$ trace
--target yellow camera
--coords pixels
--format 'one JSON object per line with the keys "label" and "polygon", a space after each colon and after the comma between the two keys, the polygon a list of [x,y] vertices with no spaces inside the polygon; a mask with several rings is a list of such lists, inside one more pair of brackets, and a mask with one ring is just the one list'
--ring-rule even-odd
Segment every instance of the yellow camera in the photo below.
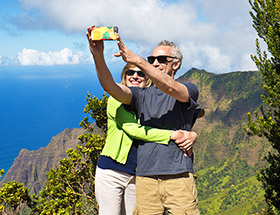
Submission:
{"label": "yellow camera", "polygon": [[116,26],[104,26],[102,27],[94,27],[91,32],[91,39],[94,40],[115,40],[117,39],[118,27]]}

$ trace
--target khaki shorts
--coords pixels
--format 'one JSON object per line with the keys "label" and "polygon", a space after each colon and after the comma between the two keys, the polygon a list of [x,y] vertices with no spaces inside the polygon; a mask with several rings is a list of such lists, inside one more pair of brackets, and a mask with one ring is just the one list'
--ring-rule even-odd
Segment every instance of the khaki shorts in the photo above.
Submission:
{"label": "khaki shorts", "polygon": [[167,211],[169,215],[170,214],[177,215],[199,215],[200,213],[197,207],[198,203],[196,187],[194,178],[192,173],[184,173],[176,175],[154,176],[149,176],[145,177],[137,176],[136,179],[136,205],[133,212],[134,215],[160,215]]}

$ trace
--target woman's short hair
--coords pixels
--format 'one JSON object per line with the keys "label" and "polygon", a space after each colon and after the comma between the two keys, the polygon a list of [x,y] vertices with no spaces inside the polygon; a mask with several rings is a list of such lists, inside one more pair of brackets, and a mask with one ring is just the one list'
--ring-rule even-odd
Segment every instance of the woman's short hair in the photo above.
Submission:
{"label": "woman's short hair", "polygon": [[[127,63],[124,67],[121,74],[121,84],[125,85],[126,87],[127,85],[126,80],[126,76],[125,72],[130,69],[136,68],[137,67],[133,64],[129,63]],[[152,81],[146,76],[146,82],[145,87],[150,87],[152,85]]]}

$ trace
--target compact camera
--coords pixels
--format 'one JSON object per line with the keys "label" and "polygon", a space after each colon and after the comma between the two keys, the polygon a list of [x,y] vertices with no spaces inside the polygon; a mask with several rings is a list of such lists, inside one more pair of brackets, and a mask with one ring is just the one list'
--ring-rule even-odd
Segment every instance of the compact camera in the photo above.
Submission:
{"label": "compact camera", "polygon": [[91,32],[91,39],[94,40],[115,40],[117,39],[118,27],[116,26],[103,26],[101,27],[94,27]]}

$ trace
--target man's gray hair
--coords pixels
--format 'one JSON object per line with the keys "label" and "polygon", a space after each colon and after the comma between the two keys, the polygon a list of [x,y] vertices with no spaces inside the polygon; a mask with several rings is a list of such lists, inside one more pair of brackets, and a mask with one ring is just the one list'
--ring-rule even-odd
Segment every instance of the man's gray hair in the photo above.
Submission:
{"label": "man's gray hair", "polygon": [[178,46],[174,43],[170,41],[166,40],[163,40],[159,42],[158,45],[159,46],[168,46],[172,47],[173,50],[171,54],[172,54],[173,57],[176,57],[176,59],[179,59],[181,63],[179,68],[178,69],[180,68],[182,63],[183,57],[182,53]]}

